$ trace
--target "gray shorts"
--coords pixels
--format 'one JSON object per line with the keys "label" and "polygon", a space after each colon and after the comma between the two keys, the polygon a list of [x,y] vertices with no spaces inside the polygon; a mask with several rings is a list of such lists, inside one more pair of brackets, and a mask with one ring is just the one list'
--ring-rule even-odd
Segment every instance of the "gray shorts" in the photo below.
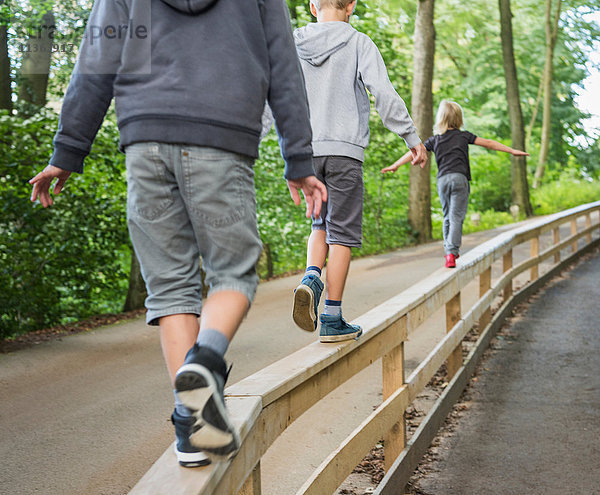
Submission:
{"label": "gray shorts", "polygon": [[364,190],[362,162],[352,158],[340,156],[314,157],[314,165],[317,178],[323,182],[327,188],[328,198],[327,202],[323,204],[320,217],[313,220],[312,226],[313,230],[323,230],[327,231],[326,240],[327,244],[335,244],[350,247],[362,247],[362,223]]}
{"label": "gray shorts", "polygon": [[146,301],[148,324],[157,325],[159,317],[184,313],[200,314],[202,305],[202,285],[199,261],[201,257],[210,293],[229,289],[242,293],[252,302],[258,282],[255,265],[263,249],[257,229],[253,163],[253,158],[222,150],[204,147],[147,142],[130,145],[126,149],[128,200],[127,209],[128,225],[133,245],[139,260],[148,293]]}

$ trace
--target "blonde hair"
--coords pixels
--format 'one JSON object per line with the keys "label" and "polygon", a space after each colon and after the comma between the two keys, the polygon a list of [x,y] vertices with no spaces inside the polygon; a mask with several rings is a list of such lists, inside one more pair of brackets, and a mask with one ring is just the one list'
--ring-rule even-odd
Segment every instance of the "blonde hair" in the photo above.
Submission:
{"label": "blonde hair", "polygon": [[355,0],[310,0],[310,4],[311,2],[319,12],[323,8],[334,8],[338,10],[342,10],[346,8],[346,7]]}
{"label": "blonde hair", "polygon": [[437,112],[434,130],[434,134],[444,134],[449,128],[460,129],[463,125],[463,112],[461,106],[455,102],[450,100],[443,100],[440,104]]}

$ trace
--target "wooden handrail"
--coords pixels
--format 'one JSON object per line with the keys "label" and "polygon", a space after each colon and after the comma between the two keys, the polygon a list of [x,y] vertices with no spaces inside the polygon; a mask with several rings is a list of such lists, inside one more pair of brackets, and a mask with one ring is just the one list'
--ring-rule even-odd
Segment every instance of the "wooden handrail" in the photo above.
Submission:
{"label": "wooden handrail", "polygon": [[[386,437],[387,467],[406,448],[403,415],[407,407],[422,390],[444,362],[450,359],[449,380],[462,366],[462,339],[479,320],[481,334],[490,324],[490,308],[497,297],[503,295],[505,302],[513,296],[512,281],[518,275],[530,269],[530,284],[539,276],[539,265],[553,256],[555,264],[560,264],[560,251],[585,239],[587,245],[593,242],[593,233],[600,228],[600,201],[549,216],[501,234],[466,253],[456,271],[442,269],[354,320],[363,327],[363,336],[357,341],[323,345],[315,342],[225,389],[227,406],[243,441],[240,453],[230,461],[192,470],[178,467],[172,449],[168,449],[132,490],[132,495],[177,494],[260,495],[260,460],[268,448],[291,423],[328,393],[378,359],[383,358],[384,402],[322,464],[297,493],[331,494],[379,439]],[[404,375],[404,340],[445,304],[448,333],[405,381]],[[479,275],[479,300],[467,310],[461,307],[460,292]],[[513,267],[513,249],[526,242],[531,242],[530,257]],[[554,244],[540,253],[539,237],[552,231]],[[503,260],[502,275],[492,284],[492,266],[496,260]],[[558,228],[567,222],[571,223],[571,235],[559,241]],[[585,228],[577,232],[577,219],[585,216]],[[590,216],[598,211],[598,220],[595,225]]]}

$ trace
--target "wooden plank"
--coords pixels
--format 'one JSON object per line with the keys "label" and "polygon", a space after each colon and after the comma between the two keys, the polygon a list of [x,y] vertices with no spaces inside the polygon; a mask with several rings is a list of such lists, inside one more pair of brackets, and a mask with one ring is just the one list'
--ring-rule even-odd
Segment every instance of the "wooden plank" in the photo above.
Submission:
{"label": "wooden plank", "polygon": [[[556,245],[560,243],[560,231],[558,227],[557,227],[553,229],[553,244]],[[554,258],[554,263],[560,263],[561,256],[560,251],[559,251],[555,253]]]}
{"label": "wooden plank", "polygon": [[[539,255],[539,237],[533,237],[530,241],[530,258],[537,258]],[[530,281],[536,281],[539,276],[539,265],[536,263],[530,270]]]}
{"label": "wooden plank", "polygon": [[[479,275],[479,298],[483,297],[488,291],[491,287],[491,266]],[[482,333],[484,328],[486,328],[491,320],[491,309],[487,308],[479,320],[478,329],[479,333]]]}
{"label": "wooden plank", "polygon": [[[461,319],[461,294],[459,291],[446,305],[446,329],[449,333]],[[448,358],[447,363],[447,375],[449,379],[453,377],[456,372],[462,365],[463,358],[462,355],[462,344],[460,342]]]}
{"label": "wooden plank", "polygon": [[409,392],[406,387],[402,387],[383,403],[345,439],[335,451],[331,453],[297,492],[297,495],[315,495],[332,494],[381,437],[385,431],[389,430],[404,412],[409,403]]}
{"label": "wooden plank", "polygon": [[591,229],[592,225],[591,213],[589,211],[585,216],[585,224],[586,228],[589,232],[590,233],[586,234],[586,239],[588,244],[592,242],[592,233]]}
{"label": "wooden plank", "polygon": [[[577,234],[577,218],[575,218],[571,220],[571,236],[573,236]],[[578,244],[576,241],[572,243],[572,250],[571,248],[572,253],[576,253],[578,248]]]}
{"label": "wooden plank", "polygon": [[238,494],[239,495],[261,495],[261,474],[260,461],[255,467],[248,478],[247,478]]}
{"label": "wooden plank", "polygon": [[[131,495],[171,495],[175,492],[179,495],[194,495],[214,493],[219,493],[213,491],[228,470],[229,462],[214,463],[206,467],[192,469],[179,466],[172,445],[171,445],[139,481],[130,492]],[[246,438],[259,417],[262,404],[259,397],[246,397],[242,398],[226,398],[226,403],[232,422],[238,431],[244,447]],[[231,492],[237,494],[237,489]],[[257,463],[254,460],[253,466]]]}
{"label": "wooden plank", "polygon": [[[404,341],[382,357],[382,370],[383,400],[385,401],[404,385],[405,381],[404,350]],[[406,441],[406,424],[404,414],[402,414],[399,419],[384,436],[385,456],[385,464],[386,468],[390,467],[395,459],[405,447]],[[403,320],[404,325],[406,325],[406,316]]]}
{"label": "wooden plank", "polygon": [[449,358],[451,354],[461,342],[470,329],[465,324],[462,319],[451,332],[447,333],[441,341],[437,344],[423,361],[417,366],[406,380],[406,384],[409,389],[411,402],[420,393],[422,392],[427,384],[445,361]]}
{"label": "wooden plank", "polygon": [[[315,342],[264,368],[226,389],[226,395],[234,396],[260,395],[265,406],[275,401],[319,373],[319,372],[341,360],[372,339],[380,339],[381,333],[392,334],[396,333],[395,326],[403,309],[398,310],[385,303],[387,310],[379,312],[381,305],[358,318],[352,322],[362,325],[363,334],[358,341],[347,341],[339,343],[324,344],[319,342]],[[395,342],[395,336],[391,341]]]}
{"label": "wooden plank", "polygon": [[[512,250],[508,251],[503,257],[503,272],[507,272],[512,268],[513,264],[513,254]],[[513,291],[512,278],[504,289],[503,297],[505,301],[509,300],[512,295]]]}

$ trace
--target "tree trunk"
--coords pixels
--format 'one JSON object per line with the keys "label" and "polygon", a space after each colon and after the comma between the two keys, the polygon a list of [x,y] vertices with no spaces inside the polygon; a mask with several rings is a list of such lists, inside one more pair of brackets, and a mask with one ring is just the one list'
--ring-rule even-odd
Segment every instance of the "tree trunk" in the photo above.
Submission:
{"label": "tree trunk", "polygon": [[[434,65],[435,47],[434,0],[419,0],[415,25],[414,46],[414,73],[413,80],[411,114],[420,137],[423,141],[433,134],[433,97],[432,88]],[[410,185],[408,218],[411,227],[416,231],[418,242],[426,242],[432,238],[431,213],[430,160],[428,160],[424,169],[411,166],[409,180]]]}
{"label": "tree trunk", "polygon": [[[518,82],[513,47],[512,20],[512,14],[510,6],[510,0],[499,0],[501,31],[501,39],[506,87],[506,94],[510,118],[512,147],[521,150],[525,150],[525,140],[523,119],[521,107]],[[529,196],[529,189],[527,179],[527,168],[526,157],[519,157],[511,156],[512,196],[512,203],[518,205],[521,212],[528,216],[533,214]]]}
{"label": "tree trunk", "polygon": [[10,110],[12,107],[12,98],[10,70],[10,60],[8,52],[7,25],[5,24],[0,24],[0,109],[6,109]]}
{"label": "tree trunk", "polygon": [[147,295],[145,284],[141,274],[140,265],[134,250],[131,248],[131,264],[129,280],[129,286],[127,295],[123,310],[124,311],[130,311],[143,308],[145,299]]}
{"label": "tree trunk", "polygon": [[554,21],[552,19],[552,0],[546,0],[545,25],[546,42],[545,61],[543,79],[543,117],[541,141],[539,158],[535,173],[533,184],[533,189],[540,186],[545,172],[545,168],[548,157],[550,141],[551,125],[552,79],[553,81],[553,58],[558,32],[558,26],[560,18],[561,8],[561,0],[558,0]]}
{"label": "tree trunk", "polygon": [[52,47],[55,28],[55,20],[52,12],[48,12],[41,17],[41,25],[32,27],[29,38],[23,46],[24,53],[22,63],[19,81],[20,85],[19,96],[20,100],[31,104],[35,107],[43,107],[46,103],[46,98],[52,51]]}

